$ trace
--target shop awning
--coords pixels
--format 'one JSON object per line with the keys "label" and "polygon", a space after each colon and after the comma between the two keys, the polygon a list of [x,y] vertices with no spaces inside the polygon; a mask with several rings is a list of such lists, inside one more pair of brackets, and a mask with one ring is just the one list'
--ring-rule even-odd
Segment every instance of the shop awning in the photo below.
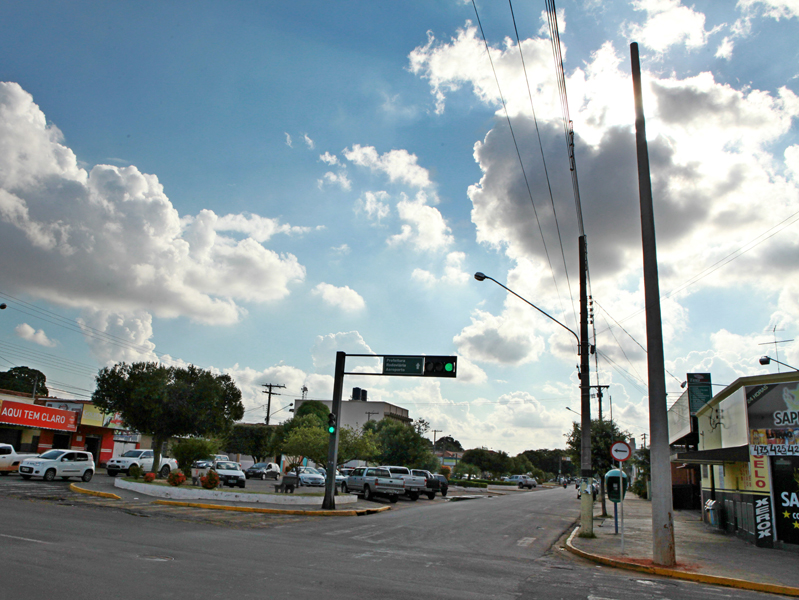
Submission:
{"label": "shop awning", "polygon": [[3,400],[0,404],[0,423],[19,425],[35,428],[75,432],[77,428],[78,412],[13,401]]}
{"label": "shop awning", "polygon": [[720,464],[732,462],[749,462],[749,445],[742,445],[742,446],[678,453],[672,462],[678,462],[692,464]]}

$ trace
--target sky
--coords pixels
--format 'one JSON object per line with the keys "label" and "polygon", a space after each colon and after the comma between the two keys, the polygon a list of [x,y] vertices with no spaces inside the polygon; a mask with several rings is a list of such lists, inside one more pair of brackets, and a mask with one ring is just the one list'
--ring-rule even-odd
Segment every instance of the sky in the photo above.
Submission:
{"label": "sky", "polygon": [[[265,384],[274,384],[272,423],[291,417],[288,404],[297,398],[331,399],[336,352],[383,355],[456,355],[457,379],[346,375],[345,398],[356,385],[430,423],[429,437],[453,436],[465,446],[517,452],[562,447],[580,408],[577,344],[568,329],[579,331],[578,205],[587,241],[592,317],[591,385],[605,385],[602,412],[642,443],[649,432],[646,333],[630,43],[639,44],[655,220],[668,405],[677,399],[687,372],[710,372],[717,392],[737,378],[790,368],[758,363],[761,355],[799,366],[799,224],[799,0],[557,2],[557,23],[566,95],[560,95],[545,2],[510,3],[463,0],[113,3],[80,1],[0,3],[0,303],[0,370],[25,365],[45,372],[52,396],[90,398],[98,369],[123,361],[157,361],[230,373],[242,391],[246,422],[265,420]],[[380,372],[379,360],[348,357],[347,372]],[[567,140],[568,120],[572,122],[579,205],[575,197]],[[561,322],[551,320],[489,280],[473,279],[479,270]]]}

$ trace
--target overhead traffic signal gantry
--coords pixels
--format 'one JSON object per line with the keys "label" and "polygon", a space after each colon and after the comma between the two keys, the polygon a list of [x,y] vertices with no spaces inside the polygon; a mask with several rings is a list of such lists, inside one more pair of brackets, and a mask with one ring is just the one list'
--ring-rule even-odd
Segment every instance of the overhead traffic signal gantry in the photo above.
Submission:
{"label": "overhead traffic signal gantry", "polygon": [[456,377],[457,373],[457,357],[453,356],[424,356],[424,363],[423,376],[444,377]]}

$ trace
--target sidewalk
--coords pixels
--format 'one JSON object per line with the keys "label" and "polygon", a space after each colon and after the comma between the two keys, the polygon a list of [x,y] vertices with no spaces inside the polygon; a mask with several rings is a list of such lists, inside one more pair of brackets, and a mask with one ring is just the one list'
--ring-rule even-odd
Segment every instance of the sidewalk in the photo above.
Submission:
{"label": "sidewalk", "polygon": [[[658,575],[707,583],[781,594],[799,597],[799,554],[787,550],[759,548],[732,535],[724,533],[702,522],[700,510],[674,512],[674,534],[677,565],[672,568],[659,567],[653,564],[651,503],[629,494],[624,501],[624,553],[621,552],[621,518],[619,518],[619,534],[615,533],[612,502],[607,503],[612,516],[604,519],[595,514],[593,539],[579,537],[579,527],[570,537],[567,543],[568,550],[591,560],[612,566],[636,570]],[[597,502],[594,513],[600,509]]]}

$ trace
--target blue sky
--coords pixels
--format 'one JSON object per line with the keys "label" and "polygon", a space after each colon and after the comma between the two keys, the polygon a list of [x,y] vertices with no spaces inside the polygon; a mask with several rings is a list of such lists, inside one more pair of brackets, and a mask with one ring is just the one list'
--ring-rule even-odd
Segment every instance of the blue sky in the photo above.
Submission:
{"label": "blue sky", "polygon": [[[89,396],[97,369],[117,361],[153,360],[230,372],[242,389],[249,422],[264,419],[262,383],[285,385],[273,411],[308,390],[308,398],[330,398],[335,352],[389,354],[457,354],[460,362],[457,380],[348,376],[344,389],[367,387],[371,399],[396,403],[465,444],[509,451],[562,446],[579,401],[573,336],[491,282],[475,282],[473,272],[484,271],[573,328],[578,310],[577,222],[544,2],[513,5],[527,73],[525,81],[508,4],[476,2],[491,57],[490,64],[471,1],[414,2],[172,3],[4,3],[0,9],[0,298],[10,306],[0,316],[0,369],[23,365],[41,369],[59,397]],[[669,401],[676,399],[686,372],[710,372],[717,384],[769,370],[756,362],[762,353],[799,365],[796,344],[760,345],[797,336],[796,214],[799,209],[799,83],[799,5],[796,0],[743,0],[733,3],[644,0],[626,3],[559,2],[559,26],[589,256],[598,359],[591,364],[592,384],[610,385],[614,418],[640,440],[648,421],[640,229],[628,43],[640,43],[655,208]],[[520,166],[508,119],[525,167]],[[348,368],[372,368],[353,359]]]}

